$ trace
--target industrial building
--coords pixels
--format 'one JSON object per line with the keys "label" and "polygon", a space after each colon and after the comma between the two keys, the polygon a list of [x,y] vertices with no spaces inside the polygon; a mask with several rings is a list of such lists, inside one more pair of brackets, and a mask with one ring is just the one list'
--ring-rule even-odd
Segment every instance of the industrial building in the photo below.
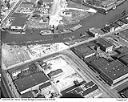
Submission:
{"label": "industrial building", "polygon": [[76,54],[82,59],[89,57],[95,54],[95,51],[84,44],[85,45],[81,45],[74,48],[72,48],[72,51]]}
{"label": "industrial building", "polygon": [[121,80],[125,80],[123,79],[127,78],[127,73],[128,73],[127,71],[128,67],[119,61],[117,60],[110,62],[103,58],[99,58],[96,60],[94,60],[89,63],[90,67],[91,66],[97,71],[104,81],[106,81],[109,85],[113,85],[121,81]]}

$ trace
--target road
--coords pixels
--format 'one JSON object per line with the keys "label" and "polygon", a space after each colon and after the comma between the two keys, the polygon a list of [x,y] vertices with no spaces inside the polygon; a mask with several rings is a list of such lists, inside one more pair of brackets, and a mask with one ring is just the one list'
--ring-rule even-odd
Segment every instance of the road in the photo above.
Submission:
{"label": "road", "polygon": [[[20,63],[7,68],[6,69],[6,70],[9,69],[19,66],[24,64],[29,63],[33,61],[34,61],[44,58],[42,57],[47,57],[47,56],[55,54],[60,52],[64,50],[70,49],[70,48],[78,46],[82,44],[83,44],[96,40],[96,39],[106,37],[119,32],[124,30],[125,29],[121,28],[117,30],[112,32],[107,33],[103,35],[101,35],[98,37],[94,37],[87,40],[85,40],[81,42],[71,45],[70,46],[65,48],[66,49],[62,49],[58,51],[47,54],[46,54],[40,58],[31,59],[26,61],[27,62],[22,62]],[[126,29],[125,26],[124,28]],[[5,68],[4,66],[3,69]]]}
{"label": "road", "polygon": [[[11,92],[7,82],[6,80],[7,76],[6,78],[5,74],[2,74],[1,86],[3,87],[1,87],[2,93],[2,97],[5,98],[9,98],[13,97],[12,94],[12,92]],[[2,73],[4,73],[3,71]]]}
{"label": "road", "polygon": [[[39,41],[41,43],[50,43],[61,42],[69,40],[68,38],[72,36],[76,36],[76,38],[78,38],[80,33],[83,33],[88,29],[92,27],[98,28],[102,28],[104,25],[112,22],[118,19],[122,16],[121,13],[124,10],[128,11],[128,6],[127,8],[128,2],[127,0],[126,2],[121,5],[117,7],[118,8],[109,12],[109,13],[105,15],[98,13],[97,13],[93,15],[88,17],[88,18],[81,20],[80,24],[83,25],[81,28],[74,32],[64,34],[64,35],[62,34],[61,36],[61,34],[57,36],[56,35],[44,36],[40,35],[38,30],[33,32],[29,30],[25,31],[28,33],[26,34],[22,34],[18,35],[14,34],[10,34],[7,32],[2,32],[2,42],[6,43],[10,43],[25,44],[29,41],[30,42]],[[66,40],[63,39],[66,38]]]}

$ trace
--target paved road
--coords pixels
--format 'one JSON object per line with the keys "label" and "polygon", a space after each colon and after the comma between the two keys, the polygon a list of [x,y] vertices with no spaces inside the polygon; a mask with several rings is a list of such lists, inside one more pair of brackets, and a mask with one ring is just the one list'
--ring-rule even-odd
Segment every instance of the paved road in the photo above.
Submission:
{"label": "paved road", "polygon": [[[120,15],[123,10],[127,10],[128,12],[128,1],[126,1],[126,2],[118,7],[117,8],[117,9],[111,11],[106,15],[102,15],[104,14],[97,13],[94,15],[85,19],[81,20],[80,24],[84,25],[82,26],[84,27],[80,27],[82,28],[74,32],[70,33],[68,33],[62,36],[63,35],[58,35],[57,37],[56,35],[50,36],[52,35],[48,36],[41,36],[39,33],[39,31],[37,31],[30,33],[30,31],[27,31],[27,34],[17,35],[12,35],[6,32],[2,32],[2,41],[5,43],[16,43],[20,44],[25,43],[28,41],[32,42],[33,41],[39,41],[39,39],[41,43],[51,43],[60,42],[69,40],[68,38],[72,36],[76,36],[74,37],[78,38],[80,33],[82,33],[88,29],[88,28],[93,27],[99,28],[103,27],[106,23],[109,23],[118,19],[121,15]],[[65,40],[64,39],[65,37]]]}
{"label": "paved road", "polygon": [[2,98],[7,98],[12,97],[12,93],[11,92],[5,79],[5,76],[1,76],[3,77],[1,83],[1,88],[2,94]]}

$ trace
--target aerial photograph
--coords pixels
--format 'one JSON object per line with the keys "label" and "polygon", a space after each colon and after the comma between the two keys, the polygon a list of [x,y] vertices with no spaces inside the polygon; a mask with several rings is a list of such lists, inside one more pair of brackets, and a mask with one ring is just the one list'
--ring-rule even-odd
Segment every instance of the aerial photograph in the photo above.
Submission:
{"label": "aerial photograph", "polygon": [[0,17],[0,40],[1,46],[0,57],[1,55],[0,63],[0,98],[68,98],[128,98],[128,0],[0,0]]}

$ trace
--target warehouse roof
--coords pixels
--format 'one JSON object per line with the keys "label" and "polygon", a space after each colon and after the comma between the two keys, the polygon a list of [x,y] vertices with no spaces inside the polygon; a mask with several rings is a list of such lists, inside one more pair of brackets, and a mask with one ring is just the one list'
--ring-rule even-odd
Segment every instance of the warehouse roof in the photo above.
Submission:
{"label": "warehouse roof", "polygon": [[113,82],[111,83],[116,83],[120,81],[125,78],[127,77],[123,77],[124,75],[128,76],[127,73],[128,75],[128,67],[126,66],[118,60],[112,61],[113,62],[108,62],[108,61],[102,58],[99,59],[95,60],[91,62],[91,65],[101,74],[102,74],[103,77],[107,77],[109,80],[110,81],[106,80],[109,81],[107,82],[112,81],[109,83]]}
{"label": "warehouse roof", "polygon": [[38,72],[33,74],[32,74],[28,76],[15,80],[14,82],[19,92],[21,92],[25,90],[35,86],[36,85],[41,84],[39,83],[43,83],[49,80],[47,76],[46,76],[44,72]]}
{"label": "warehouse roof", "polygon": [[128,67],[124,65],[124,64],[117,60],[114,61],[109,64],[111,65],[106,66],[107,70],[105,71],[108,73],[105,73],[109,75],[109,78],[110,76],[113,80],[117,80],[116,79],[121,77],[126,74],[128,74]]}
{"label": "warehouse roof", "polygon": [[118,59],[120,59],[120,61],[121,61],[127,65],[128,65],[128,54],[124,56]]}
{"label": "warehouse roof", "polygon": [[128,53],[128,47],[121,47],[115,50],[117,51],[117,52],[122,54],[123,53]]}
{"label": "warehouse roof", "polygon": [[39,86],[39,89],[42,89],[51,85],[51,84],[52,83],[49,82],[45,83]]}

